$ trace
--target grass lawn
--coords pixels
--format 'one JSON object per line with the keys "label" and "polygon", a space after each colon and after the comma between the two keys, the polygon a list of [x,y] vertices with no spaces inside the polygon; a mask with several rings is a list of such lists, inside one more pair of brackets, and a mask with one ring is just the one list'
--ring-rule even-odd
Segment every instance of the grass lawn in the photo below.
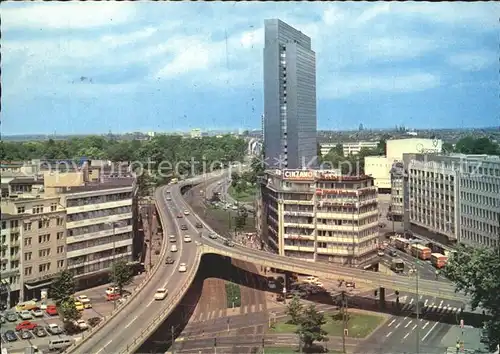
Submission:
{"label": "grass lawn", "polygon": [[[214,219],[218,223],[224,224],[228,226],[230,221],[231,225],[231,231],[234,231],[234,227],[236,223],[235,220],[236,212],[229,210],[225,210],[213,207],[209,207],[207,210],[207,214]],[[255,232],[254,220],[253,216],[246,217],[246,222],[243,228],[242,232]],[[231,218],[231,221],[228,219]],[[231,215],[231,217],[228,216]]]}
{"label": "grass lawn", "polygon": [[240,307],[241,303],[241,297],[240,286],[236,284],[228,282],[225,283],[226,290],[227,308]]}
{"label": "grass lawn", "polygon": [[230,186],[228,190],[229,195],[235,199],[236,200],[240,202],[246,203],[255,201],[256,197],[256,192],[254,187],[250,187],[250,186],[246,189],[238,193],[233,187],[234,186]]}
{"label": "grass lawn", "polygon": [[[373,332],[384,319],[382,316],[359,313],[351,313],[349,316],[348,327],[348,337],[353,338],[365,338]],[[343,325],[340,315],[338,319],[332,316],[332,314],[325,315],[327,322],[322,328],[331,336],[342,336],[343,330]],[[289,319],[285,319],[277,322],[271,329],[272,332],[277,333],[294,333],[297,327],[294,325],[286,323]]]}

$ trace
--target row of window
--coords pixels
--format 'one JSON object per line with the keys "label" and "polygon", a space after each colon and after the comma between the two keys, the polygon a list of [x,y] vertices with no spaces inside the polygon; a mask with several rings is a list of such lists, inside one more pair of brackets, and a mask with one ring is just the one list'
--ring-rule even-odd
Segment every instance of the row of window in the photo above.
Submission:
{"label": "row of window", "polygon": [[[51,234],[41,234],[43,235],[38,235],[38,243],[40,244],[49,243],[51,240]],[[24,240],[24,246],[28,247],[32,245],[33,239],[32,237],[25,237]],[[62,231],[56,233],[56,240],[62,240],[64,237],[64,232]]]}
{"label": "row of window", "polygon": [[119,207],[101,210],[92,211],[84,212],[68,215],[68,222],[87,220],[91,219],[104,217],[121,214],[130,213],[132,212],[132,206],[122,206],[124,207]]}
{"label": "row of window", "polygon": [[129,246],[124,246],[120,247],[116,247],[115,249],[110,249],[99,252],[97,252],[68,259],[68,266],[83,264],[87,262],[90,262],[104,258],[112,257],[117,255],[121,253],[125,253],[129,251]]}
{"label": "row of window", "polygon": [[130,226],[132,222],[129,218],[128,220],[123,220],[117,221],[113,223],[104,223],[96,224],[80,227],[75,228],[68,230],[68,237],[76,236],[81,235],[109,230],[112,230],[114,226],[114,228],[120,228]]}
{"label": "row of window", "polygon": [[[51,248],[45,248],[47,249],[42,249],[38,251],[38,258],[45,258],[51,256],[52,251]],[[33,256],[33,252],[25,252],[24,255],[24,261],[31,261]],[[61,254],[64,253],[64,246],[57,246],[56,251],[57,254]]]}
{"label": "row of window", "polygon": [[34,226],[32,222],[24,222],[23,225],[23,230],[26,231],[31,231],[35,230],[35,225],[39,229],[49,228],[55,226],[63,226],[64,224],[64,218],[62,217],[56,217],[58,218],[41,219],[36,222]]}
{"label": "row of window", "polygon": [[125,233],[113,236],[103,237],[86,241],[79,242],[70,244],[67,247],[67,252],[69,252],[83,249],[97,246],[107,244],[111,245],[115,242],[126,240],[132,238],[132,233]]}
{"label": "row of window", "polygon": [[95,196],[75,199],[71,199],[66,202],[67,207],[71,207],[82,206],[112,202],[124,200],[132,198],[132,193],[128,192],[118,193],[101,196]]}
{"label": "row of window", "polygon": [[[47,262],[47,263],[40,264],[38,267],[38,272],[41,273],[47,273],[52,270],[51,269],[51,262]],[[27,276],[31,276],[33,273],[33,266],[29,266],[24,268],[24,275]],[[58,260],[56,266],[58,270],[62,268],[64,268],[64,260]]]}

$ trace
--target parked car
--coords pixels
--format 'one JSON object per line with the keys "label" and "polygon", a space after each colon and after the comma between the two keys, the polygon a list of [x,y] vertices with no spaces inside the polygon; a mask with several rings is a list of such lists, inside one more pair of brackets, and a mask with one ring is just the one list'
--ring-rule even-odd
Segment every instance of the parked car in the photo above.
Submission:
{"label": "parked car", "polygon": [[174,259],[172,257],[168,256],[167,257],[165,261],[165,264],[172,264],[174,263]]}
{"label": "parked car", "polygon": [[0,315],[0,322],[1,324],[5,324],[6,322],[6,320],[4,316],[2,315],[4,314]]}
{"label": "parked car", "polygon": [[53,335],[57,335],[63,333],[63,331],[61,327],[58,326],[60,325],[54,324],[49,324],[46,328],[47,332]]}
{"label": "parked car", "polygon": [[114,294],[119,292],[119,289],[116,287],[108,287],[106,290],[106,294]]}
{"label": "parked car", "polygon": [[100,317],[93,317],[91,318],[87,321],[90,326],[93,327],[97,326],[102,320],[102,318]]}
{"label": "parked car", "polygon": [[34,317],[38,317],[36,318],[43,317],[43,312],[40,308],[36,308],[31,310],[31,315]]}
{"label": "parked car", "polygon": [[20,334],[21,339],[26,340],[31,339],[33,338],[33,334],[28,330],[25,329],[21,331]]}
{"label": "parked car", "polygon": [[47,336],[47,332],[40,326],[39,326],[37,327],[33,330],[33,333],[38,337],[43,337]]}
{"label": "parked car", "polygon": [[47,310],[45,310],[48,315],[53,316],[58,315],[57,309],[55,305],[48,305],[46,309]]}
{"label": "parked car", "polygon": [[114,293],[110,293],[112,294],[107,294],[106,296],[106,300],[109,301],[115,301],[119,299],[120,298],[120,294]]}
{"label": "parked car", "polygon": [[87,295],[79,295],[77,298],[78,301],[82,303],[85,309],[93,308],[92,307],[92,306],[90,298],[89,299]]}
{"label": "parked car", "polygon": [[84,309],[84,305],[79,301],[75,301],[74,303],[77,310],[79,311],[83,311]]}
{"label": "parked car", "polygon": [[5,315],[6,320],[10,322],[16,322],[18,319],[18,317],[16,313],[9,311],[10,312],[6,312]]}
{"label": "parked car", "polygon": [[32,316],[30,311],[26,310],[19,312],[19,317],[23,320],[28,320],[32,319]]}
{"label": "parked car", "polygon": [[38,326],[37,324],[29,321],[24,321],[19,323],[18,323],[15,328],[16,331],[20,331],[25,329],[28,330],[32,330]]}
{"label": "parked car", "polygon": [[90,327],[89,326],[83,319],[79,319],[79,320],[74,321],[74,325],[80,329],[81,331],[86,330]]}
{"label": "parked car", "polygon": [[13,342],[18,340],[18,338],[14,331],[11,330],[7,330],[4,335],[5,339],[9,342]]}

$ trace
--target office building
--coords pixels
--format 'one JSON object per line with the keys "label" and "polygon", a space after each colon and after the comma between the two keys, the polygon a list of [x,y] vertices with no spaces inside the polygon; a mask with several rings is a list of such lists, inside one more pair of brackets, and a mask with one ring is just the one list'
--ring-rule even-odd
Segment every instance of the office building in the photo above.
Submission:
{"label": "office building", "polygon": [[264,67],[264,123],[263,127],[264,137],[264,154],[268,168],[301,168],[305,166],[313,168],[317,165],[316,94],[316,73],[315,54],[311,47],[311,39],[304,34],[278,19],[265,20],[265,45],[263,53]]}
{"label": "office building", "polygon": [[405,178],[403,178],[403,197],[405,228],[446,245],[461,243],[473,246],[482,246],[491,247],[497,245],[500,232],[500,159],[494,156],[453,154],[449,155],[425,154],[405,154],[403,163],[406,167]]}
{"label": "office building", "polygon": [[320,149],[321,155],[324,156],[327,154],[338,145],[340,144],[342,147],[343,156],[347,157],[350,155],[357,155],[361,150],[366,149],[370,149],[368,150],[374,149],[378,147],[378,141],[358,141],[356,142],[330,143],[320,143]]}
{"label": "office building", "polygon": [[365,174],[372,176],[375,180],[375,184],[379,189],[379,193],[390,193],[391,189],[391,176],[390,172],[395,162],[402,161],[404,153],[437,153],[441,152],[442,146],[442,141],[438,139],[410,138],[405,139],[399,139],[387,140],[386,145],[386,156],[366,156],[364,159]]}
{"label": "office building", "polygon": [[267,171],[265,177],[260,180],[259,199],[257,206],[257,227],[263,241],[270,249],[279,254],[309,260],[355,265],[373,261],[378,247],[378,221],[377,190],[370,176],[340,176],[338,171],[310,170],[287,170]]}

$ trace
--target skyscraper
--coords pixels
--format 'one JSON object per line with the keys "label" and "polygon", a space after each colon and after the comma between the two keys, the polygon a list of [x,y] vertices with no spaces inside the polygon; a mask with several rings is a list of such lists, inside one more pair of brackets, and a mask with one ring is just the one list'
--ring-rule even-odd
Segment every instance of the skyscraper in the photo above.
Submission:
{"label": "skyscraper", "polygon": [[316,84],[316,76],[315,53],[311,49],[311,39],[296,29],[277,19],[265,20],[265,45],[263,53],[264,65],[264,118],[263,123],[264,145],[264,157],[269,168],[285,168],[294,169],[306,167],[316,167],[317,151]]}

